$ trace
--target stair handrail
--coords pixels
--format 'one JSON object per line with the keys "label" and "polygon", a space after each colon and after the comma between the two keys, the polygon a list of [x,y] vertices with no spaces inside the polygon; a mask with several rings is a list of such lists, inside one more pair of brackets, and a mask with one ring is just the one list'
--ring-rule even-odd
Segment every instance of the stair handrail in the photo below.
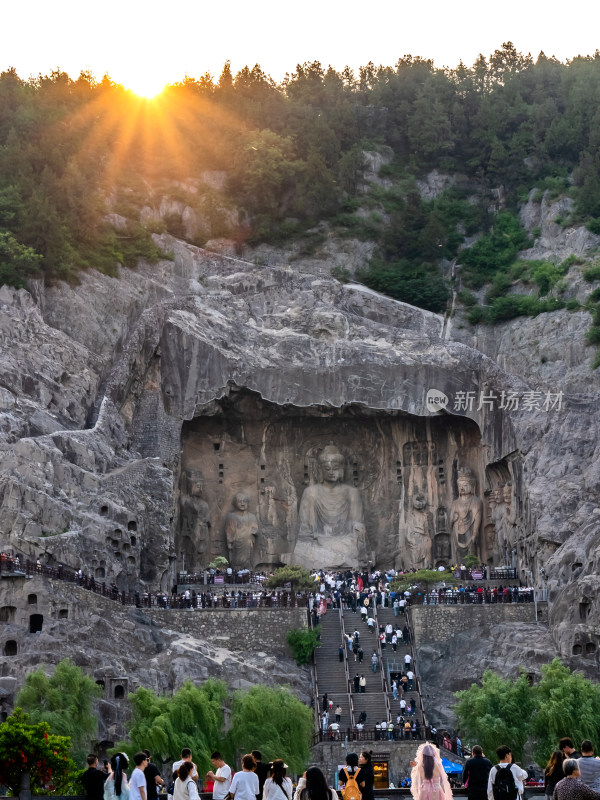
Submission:
{"label": "stair handrail", "polygon": [[350,681],[348,663],[348,655],[347,638],[345,630],[345,625],[342,607],[338,609],[340,617],[340,625],[344,646],[344,663],[346,679],[346,684],[348,696],[348,704],[351,727],[355,728],[354,717],[354,713],[353,700]]}
{"label": "stair handrail", "polygon": [[[320,732],[322,727],[319,706],[318,675],[317,670],[315,653],[317,648],[314,648],[312,655],[312,672],[314,691],[314,713],[317,732]],[[309,623],[309,627],[311,627],[310,609],[307,608],[307,611]]]}
{"label": "stair handrail", "polygon": [[384,667],[383,650],[379,636],[379,626],[377,610],[377,595],[374,599],[373,610],[376,628],[377,644],[377,648],[380,667],[380,677],[388,721],[392,719],[392,715],[390,703],[386,677],[384,674]]}
{"label": "stair handrail", "polygon": [[416,651],[414,647],[414,631],[410,611],[410,607],[408,604],[405,608],[405,612],[410,639],[410,651],[412,659],[412,667],[415,677],[415,685],[419,700],[419,706],[421,711],[423,722],[423,727],[427,728],[428,724],[423,701],[420,676],[417,670]]}

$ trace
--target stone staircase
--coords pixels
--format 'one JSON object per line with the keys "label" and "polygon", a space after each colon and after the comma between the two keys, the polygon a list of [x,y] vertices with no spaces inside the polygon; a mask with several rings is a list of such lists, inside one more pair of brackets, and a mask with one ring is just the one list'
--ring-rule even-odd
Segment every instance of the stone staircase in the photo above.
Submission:
{"label": "stone staircase", "polygon": [[[323,694],[327,693],[328,699],[333,701],[334,709],[339,704],[342,708],[341,721],[340,725],[342,731],[353,726],[351,698],[349,692],[346,668],[346,648],[343,662],[339,662],[338,647],[343,643],[340,610],[333,608],[318,620],[322,628],[321,637],[321,645],[316,649],[314,654],[319,696],[319,711],[322,712],[322,702]],[[335,719],[335,714],[333,710],[328,719],[331,724]]]}
{"label": "stone staircase", "polygon": [[[353,693],[354,715],[355,724],[363,711],[367,714],[365,726],[370,728],[388,718],[383,679],[380,667],[381,661],[378,646],[377,634],[371,631],[358,613],[354,613],[348,609],[344,609],[342,616],[345,634],[352,635],[356,628],[359,632],[360,642],[364,655],[362,664],[354,661],[354,653],[347,652],[350,679],[357,673],[365,675],[367,683],[365,693]],[[372,672],[371,658],[373,651],[377,652],[379,661],[377,673]]]}
{"label": "stone staircase", "polygon": [[[420,694],[420,681],[411,644],[403,641],[397,645],[395,653],[389,643],[382,652],[382,663],[393,721],[400,712],[399,701],[403,695],[408,705],[411,699],[415,699],[416,707],[415,717],[410,717],[418,720],[423,732],[425,723]],[[398,700],[394,700],[391,690],[392,680],[391,676],[395,673],[405,672],[404,656],[409,652],[413,657],[411,664],[412,670],[415,674],[412,691],[403,694],[399,689],[398,693]],[[377,623],[386,626],[389,622],[395,627],[403,628],[406,623],[410,627],[410,623],[401,611],[396,618],[392,607],[377,607]]]}

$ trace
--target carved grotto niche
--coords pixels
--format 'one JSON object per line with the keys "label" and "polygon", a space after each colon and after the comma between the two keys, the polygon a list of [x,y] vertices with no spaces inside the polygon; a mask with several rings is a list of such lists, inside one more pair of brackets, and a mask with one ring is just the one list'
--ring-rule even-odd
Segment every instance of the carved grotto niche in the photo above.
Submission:
{"label": "carved grotto niche", "polygon": [[[175,520],[175,548],[180,569],[184,555],[186,571],[200,570],[217,556],[232,557],[236,527],[245,541],[234,559],[236,568],[271,568],[287,563],[302,563],[310,567],[366,566],[368,562],[399,568],[427,565],[449,565],[458,552],[458,539],[468,527],[467,513],[459,514],[466,501],[474,509],[481,507],[480,490],[485,472],[479,428],[471,420],[446,414],[421,418],[401,412],[374,410],[352,405],[343,408],[278,406],[245,389],[236,389],[197,411],[197,416],[182,426],[178,508]],[[466,550],[480,554],[484,549],[474,510],[474,529]],[[471,491],[460,495],[458,478],[469,475]],[[235,497],[245,496],[244,510],[235,507]]]}

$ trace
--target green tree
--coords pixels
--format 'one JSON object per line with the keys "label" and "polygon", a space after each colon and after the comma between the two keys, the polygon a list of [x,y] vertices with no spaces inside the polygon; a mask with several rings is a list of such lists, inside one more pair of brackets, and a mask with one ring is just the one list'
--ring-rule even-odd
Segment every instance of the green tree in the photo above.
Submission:
{"label": "green tree", "polygon": [[409,573],[402,575],[393,581],[391,587],[395,591],[404,591],[412,587],[428,590],[435,585],[444,581],[446,584],[454,582],[454,578],[447,573],[441,573],[437,570],[421,569],[413,573]]}
{"label": "green tree", "polygon": [[310,747],[313,730],[313,721],[311,709],[305,705],[287,688],[272,688],[260,685],[247,690],[239,690],[234,693],[230,719],[231,727],[228,739],[232,754],[237,751],[248,752],[254,748],[260,749],[264,760],[283,758],[289,766],[290,771],[301,774],[305,769],[310,757]]}
{"label": "green tree", "polygon": [[25,287],[27,278],[40,276],[41,256],[36,253],[33,248],[20,244],[10,232],[0,232],[0,285],[7,284],[20,288]]}
{"label": "green tree", "polygon": [[576,743],[588,738],[596,743],[600,737],[600,685],[589,680],[579,673],[573,672],[556,657],[551,663],[542,667],[542,677],[540,682],[534,689],[536,704],[536,711],[531,718],[530,730],[535,742],[534,757],[539,764],[544,764],[562,736],[570,736]]}
{"label": "green tree", "polygon": [[290,588],[295,591],[304,590],[310,590],[315,588],[315,579],[307,569],[298,565],[286,565],[275,570],[273,574],[264,583],[265,588],[271,589],[283,587],[289,584]]}
{"label": "green tree", "polygon": [[480,745],[489,757],[500,744],[508,744],[511,748],[516,761],[522,760],[524,747],[529,737],[529,721],[535,707],[534,694],[526,676],[522,674],[516,679],[504,679],[491,670],[486,670],[483,675],[481,685],[473,684],[469,689],[455,693],[458,703],[453,707],[457,718],[457,727],[465,739]]}
{"label": "green tree", "polygon": [[75,664],[67,658],[57,664],[52,675],[48,676],[42,667],[27,675],[24,685],[17,695],[17,704],[28,712],[33,723],[46,722],[58,735],[70,737],[73,748],[73,757],[83,766],[92,741],[97,735],[97,719],[93,706],[94,699],[101,695],[101,688]]}
{"label": "green tree", "polygon": [[12,795],[18,795],[21,790],[26,790],[30,787],[33,794],[66,793],[75,765],[68,755],[71,743],[69,737],[51,734],[49,725],[45,722],[32,723],[29,716],[18,706],[0,727],[0,785],[6,786]]}
{"label": "green tree", "polygon": [[517,216],[506,210],[498,214],[494,222],[491,232],[482,237],[473,245],[460,255],[460,261],[463,266],[462,273],[465,283],[476,288],[482,286],[488,281],[499,271],[506,271],[515,259],[518,252],[529,245],[530,241]]}
{"label": "green tree", "polygon": [[189,680],[171,696],[158,695],[150,689],[140,688],[129,696],[132,709],[132,717],[128,727],[129,741],[117,743],[115,751],[123,750],[131,755],[143,748],[149,748],[155,760],[165,762],[175,760],[183,747],[190,747],[200,772],[210,769],[210,753],[219,745],[223,721],[222,705],[228,695],[224,681],[209,679],[202,686],[196,686]]}
{"label": "green tree", "polygon": [[321,625],[314,628],[307,628],[293,629],[289,631],[286,640],[298,665],[307,664],[311,662],[313,653],[317,646],[319,646],[319,638],[321,631]]}

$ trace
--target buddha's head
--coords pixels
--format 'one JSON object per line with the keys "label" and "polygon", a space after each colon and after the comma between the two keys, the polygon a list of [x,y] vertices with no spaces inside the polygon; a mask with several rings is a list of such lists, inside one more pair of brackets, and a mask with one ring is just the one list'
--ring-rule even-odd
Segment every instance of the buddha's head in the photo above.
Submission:
{"label": "buddha's head", "polygon": [[343,455],[334,445],[329,445],[324,448],[319,455],[318,461],[322,474],[324,482],[329,483],[337,483],[342,481],[344,477],[344,464],[345,460]]}

